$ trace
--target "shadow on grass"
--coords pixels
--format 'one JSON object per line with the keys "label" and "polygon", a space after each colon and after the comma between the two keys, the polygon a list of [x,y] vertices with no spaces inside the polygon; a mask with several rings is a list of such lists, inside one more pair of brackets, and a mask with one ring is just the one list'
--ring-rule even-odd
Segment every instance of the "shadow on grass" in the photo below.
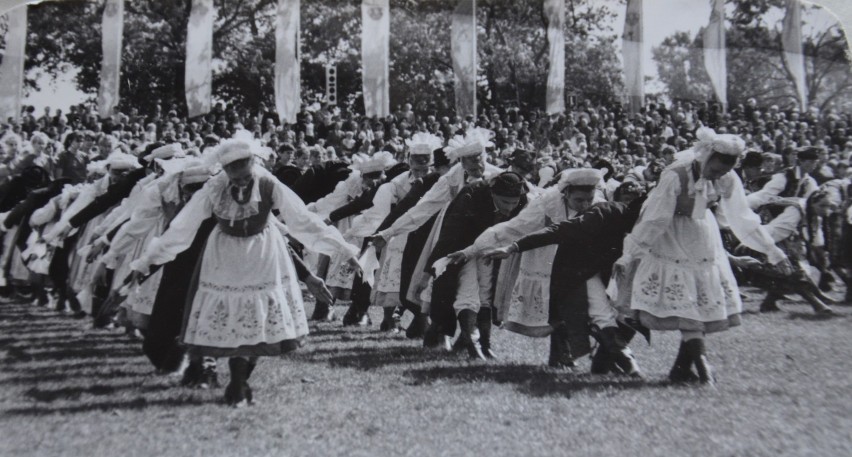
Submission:
{"label": "shadow on grass", "polygon": [[27,374],[15,376],[0,380],[0,384],[29,384],[43,382],[51,382],[68,381],[78,379],[83,379],[90,380],[95,376],[102,379],[133,378],[137,378],[146,374],[138,371],[122,370],[112,370],[104,371],[100,370],[88,371],[69,371],[57,372],[56,369],[39,374],[35,373],[31,370],[26,370]]}
{"label": "shadow on grass", "polygon": [[[202,399],[195,396],[164,399],[160,400],[149,400],[143,397],[138,397],[128,401],[113,401],[67,406],[59,406],[55,407],[43,406],[10,409],[3,412],[7,415],[14,416],[40,416],[60,414],[71,414],[91,412],[98,412],[143,410],[150,407],[167,406],[198,406],[211,403],[211,401]],[[216,399],[213,403],[218,402]]]}
{"label": "shadow on grass", "polygon": [[442,360],[457,360],[459,356],[455,354],[439,351],[426,350],[418,346],[385,346],[378,348],[358,348],[344,349],[339,351],[327,350],[327,352],[341,354],[327,359],[330,366],[337,367],[352,368],[362,370],[370,370],[395,365],[428,362]]}
{"label": "shadow on grass", "polygon": [[31,388],[24,393],[25,396],[39,402],[45,402],[49,403],[58,400],[78,400],[84,395],[101,396],[112,395],[122,390],[131,389],[140,392],[159,392],[174,389],[170,386],[166,385],[158,385],[140,386],[138,382],[133,383],[115,384],[98,384],[89,386],[69,387],[65,387],[53,389],[44,389],[37,387]]}
{"label": "shadow on grass", "polygon": [[478,364],[463,366],[441,367],[407,370],[404,375],[412,379],[411,385],[427,385],[439,382],[471,383],[486,382],[501,384],[513,384],[518,392],[536,397],[559,396],[570,398],[572,394],[582,390],[596,391],[667,387],[668,383],[657,381],[651,381],[622,377],[601,376],[555,372],[536,365],[495,365]]}
{"label": "shadow on grass", "polygon": [[833,319],[838,318],[847,317],[839,314],[816,314],[812,312],[791,312],[787,317],[787,319],[794,320],[817,321],[824,321]]}

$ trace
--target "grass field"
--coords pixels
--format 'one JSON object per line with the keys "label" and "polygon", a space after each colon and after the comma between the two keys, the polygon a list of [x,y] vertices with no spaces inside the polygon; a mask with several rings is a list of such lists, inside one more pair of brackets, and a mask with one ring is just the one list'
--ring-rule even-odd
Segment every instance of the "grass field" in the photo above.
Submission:
{"label": "grass field", "polygon": [[[548,339],[530,339],[496,329],[494,339],[502,359],[489,363],[470,362],[464,357],[422,350],[417,342],[371,329],[343,329],[338,322],[315,327],[307,347],[283,359],[262,359],[251,381],[257,404],[245,409],[230,409],[221,403],[222,389],[201,390],[179,387],[177,378],[157,376],[141,353],[141,343],[116,330],[92,330],[88,323],[27,304],[0,302],[0,456],[288,456],[292,455],[415,456],[508,455],[661,456],[852,456],[852,308],[837,306],[838,316],[817,319],[803,303],[781,302],[786,311],[769,315],[748,314],[742,327],[709,338],[707,347],[719,381],[717,390],[666,385],[665,378],[678,346],[676,333],[655,333],[652,346],[636,339],[632,345],[648,380],[588,375],[588,359],[584,359],[577,374],[545,368]],[[219,363],[220,382],[227,383],[227,363]],[[757,309],[755,296],[746,301],[747,310]],[[372,309],[375,323],[381,310]]]}

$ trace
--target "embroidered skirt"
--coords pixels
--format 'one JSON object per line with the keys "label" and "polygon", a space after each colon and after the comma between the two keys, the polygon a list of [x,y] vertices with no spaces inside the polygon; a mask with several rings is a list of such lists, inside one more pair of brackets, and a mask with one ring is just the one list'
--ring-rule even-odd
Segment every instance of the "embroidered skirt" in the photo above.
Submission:
{"label": "embroidered skirt", "polygon": [[719,229],[714,218],[695,219],[683,216],[674,216],[668,227],[651,248],[650,252],[640,257],[626,277],[628,289],[620,288],[618,295],[629,294],[632,310],[638,311],[641,322],[650,329],[715,332],[739,325],[742,304],[737,285],[723,246]]}
{"label": "embroidered skirt", "polygon": [[248,237],[236,237],[225,234],[218,227],[214,228],[208,239],[194,279],[198,285],[190,289],[191,305],[185,319],[182,339],[192,353],[217,357],[279,355],[300,347],[309,331],[299,284],[286,242],[280,231],[268,225],[260,234]]}

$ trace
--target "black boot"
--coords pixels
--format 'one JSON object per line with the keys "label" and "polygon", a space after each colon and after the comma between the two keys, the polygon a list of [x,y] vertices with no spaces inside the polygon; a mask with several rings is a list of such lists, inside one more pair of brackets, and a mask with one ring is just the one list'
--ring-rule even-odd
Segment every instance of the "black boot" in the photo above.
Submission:
{"label": "black boot", "polygon": [[778,295],[770,290],[767,294],[760,306],[760,312],[777,312],[782,310],[777,306]]}
{"label": "black boot", "polygon": [[229,359],[230,379],[229,383],[226,388],[224,396],[226,402],[229,406],[240,407],[247,405],[248,401],[246,397],[246,381],[248,377],[248,359],[241,357],[233,357]]}
{"label": "black boot", "polygon": [[419,339],[424,337],[425,332],[429,325],[428,318],[426,315],[420,312],[415,312],[414,317],[412,321],[406,330],[406,337],[409,339]]}
{"label": "black boot", "polygon": [[180,382],[181,386],[189,387],[199,385],[204,369],[201,358],[192,357],[189,364],[185,370],[182,378]]}
{"label": "black boot", "polygon": [[316,321],[331,322],[335,319],[333,306],[331,304],[319,301],[317,301],[313,312],[310,318],[311,321]]}
{"label": "black boot", "polygon": [[245,391],[246,399],[249,404],[253,404],[253,394],[251,389],[248,383],[248,379],[251,377],[252,373],[256,367],[257,363],[257,357],[251,357],[248,359],[247,366],[246,374]]}
{"label": "black boot", "polygon": [[496,353],[492,350],[491,341],[492,319],[492,308],[488,307],[482,307],[477,315],[477,327],[479,331],[480,340],[479,338],[481,350],[484,356],[489,359],[493,359],[497,358]]}
{"label": "black boot", "polygon": [[827,305],[818,297],[814,293],[810,292],[803,292],[799,294],[811,305],[814,310],[815,314],[826,315],[830,315],[834,313],[832,309]]}
{"label": "black boot", "polygon": [[826,273],[821,275],[818,285],[819,290],[823,292],[828,292],[832,291],[832,284],[834,281],[834,277],[830,273]]}
{"label": "black boot", "polygon": [[686,351],[695,366],[700,383],[707,385],[715,385],[715,378],[712,372],[712,368],[707,360],[705,346],[703,338],[696,338],[688,341],[685,344]]}
{"label": "black boot", "polygon": [[615,368],[614,362],[609,352],[602,347],[600,344],[591,359],[591,366],[590,373],[598,375],[604,375],[612,372]]}
{"label": "black boot", "polygon": [[576,364],[573,358],[564,325],[556,325],[554,330],[550,337],[550,351],[548,365],[555,368],[575,368]]}
{"label": "black boot", "polygon": [[383,308],[384,316],[382,321],[380,325],[380,331],[384,332],[393,331],[395,332],[399,330],[399,322],[398,317],[395,312],[397,310],[394,308]]}
{"label": "black boot", "polygon": [[441,348],[450,353],[453,349],[452,337],[445,334],[446,332],[438,325],[433,321],[424,332],[423,341],[424,347],[432,349]]}
{"label": "black boot", "polygon": [[458,312],[458,320],[461,331],[459,339],[467,350],[470,358],[472,359],[487,360],[480,345],[480,335],[477,326],[477,315],[473,310],[465,309]]}
{"label": "black boot", "polygon": [[366,307],[360,306],[353,301],[347,310],[343,318],[342,326],[360,326],[362,327],[371,325],[372,323],[368,314]]}
{"label": "black boot", "polygon": [[[625,342],[619,336],[617,327],[606,327],[601,329],[594,325],[591,332],[592,336],[596,338],[601,346],[598,352],[602,349],[608,353],[613,365],[610,366],[610,370],[623,373],[635,378],[641,378],[642,376],[635,358]],[[612,369],[617,367],[617,371]]]}
{"label": "black boot", "polygon": [[673,383],[688,383],[697,382],[699,379],[697,375],[691,370],[692,360],[686,348],[686,343],[681,341],[678,353],[674,364],[669,373],[669,380]]}

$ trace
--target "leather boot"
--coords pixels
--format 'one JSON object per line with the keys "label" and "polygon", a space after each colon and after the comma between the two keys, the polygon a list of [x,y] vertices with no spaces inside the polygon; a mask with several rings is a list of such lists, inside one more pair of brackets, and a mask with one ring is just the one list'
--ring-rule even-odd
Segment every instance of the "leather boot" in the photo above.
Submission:
{"label": "leather boot", "polygon": [[371,325],[372,323],[368,314],[367,309],[364,309],[353,301],[347,310],[343,318],[343,326],[359,326],[363,327]]}
{"label": "leather boot", "polygon": [[411,339],[419,339],[424,337],[425,332],[429,325],[428,318],[426,315],[420,312],[415,312],[414,317],[412,321],[406,330],[406,338]]}
{"label": "leather boot", "polygon": [[397,316],[395,312],[397,310],[394,308],[383,308],[384,317],[380,325],[380,331],[384,332],[391,331],[398,331],[399,327],[399,321]]}
{"label": "leather boot", "polygon": [[316,321],[331,322],[335,319],[333,306],[331,304],[319,301],[317,301],[313,312],[310,318],[311,321]]}
{"label": "leather boot", "polygon": [[[833,314],[833,310],[827,305],[825,303],[813,290],[801,291],[800,294],[811,306],[816,314],[821,314],[828,315]],[[813,289],[817,289],[814,286]]]}
{"label": "leather boot", "polygon": [[575,368],[576,364],[573,358],[570,347],[567,339],[566,330],[563,325],[557,325],[550,337],[550,352],[548,362],[548,366],[556,368]]}
{"label": "leather boot", "polygon": [[777,312],[782,310],[777,306],[777,299],[779,298],[774,292],[769,291],[760,306],[760,312]]}
{"label": "leather boot", "polygon": [[832,284],[834,280],[833,276],[829,272],[821,275],[818,285],[819,290],[823,292],[830,292],[832,289]]}
{"label": "leather boot", "polygon": [[681,341],[678,353],[674,364],[669,373],[669,380],[673,383],[688,383],[697,382],[699,379],[697,375],[692,371],[692,360],[689,353],[687,351],[685,342]]}
{"label": "leather boot", "polygon": [[199,383],[203,373],[204,368],[203,367],[201,358],[196,357],[192,357],[189,364],[184,371],[183,376],[180,382],[180,386],[194,386]]}
{"label": "leather boot", "polygon": [[691,359],[698,373],[698,377],[701,384],[710,385],[715,385],[715,378],[712,372],[712,368],[707,359],[706,354],[704,339],[700,338],[696,338],[690,340],[685,343],[686,351]]}
{"label": "leather boot", "polygon": [[249,404],[253,404],[253,396],[252,391],[248,383],[248,379],[250,378],[252,373],[256,367],[257,363],[257,356],[248,358],[246,374],[245,391],[246,399]]}
{"label": "leather boot", "polygon": [[606,327],[600,330],[597,326],[593,326],[592,331],[592,336],[596,338],[601,345],[601,349],[609,353],[609,357],[617,370],[612,370],[623,373],[635,378],[641,378],[642,376],[635,358],[626,344],[619,336],[617,327]]}
{"label": "leather boot", "polygon": [[248,359],[241,357],[233,357],[229,359],[230,381],[225,390],[225,400],[229,406],[237,407],[238,408],[247,405],[248,401],[246,397],[246,383],[248,371]]}
{"label": "leather boot", "polygon": [[590,373],[598,375],[604,375],[612,372],[615,368],[614,362],[609,352],[599,345],[591,359],[591,364]]}
{"label": "leather boot", "polygon": [[477,315],[477,327],[480,337],[480,344],[481,350],[484,356],[489,359],[497,359],[496,353],[492,350],[491,341],[492,319],[492,308],[488,307],[482,307]]}
{"label": "leather boot", "polygon": [[487,360],[480,345],[480,335],[477,326],[477,313],[469,309],[463,309],[458,314],[458,320],[461,331],[459,339],[467,350],[470,358],[472,359]]}

